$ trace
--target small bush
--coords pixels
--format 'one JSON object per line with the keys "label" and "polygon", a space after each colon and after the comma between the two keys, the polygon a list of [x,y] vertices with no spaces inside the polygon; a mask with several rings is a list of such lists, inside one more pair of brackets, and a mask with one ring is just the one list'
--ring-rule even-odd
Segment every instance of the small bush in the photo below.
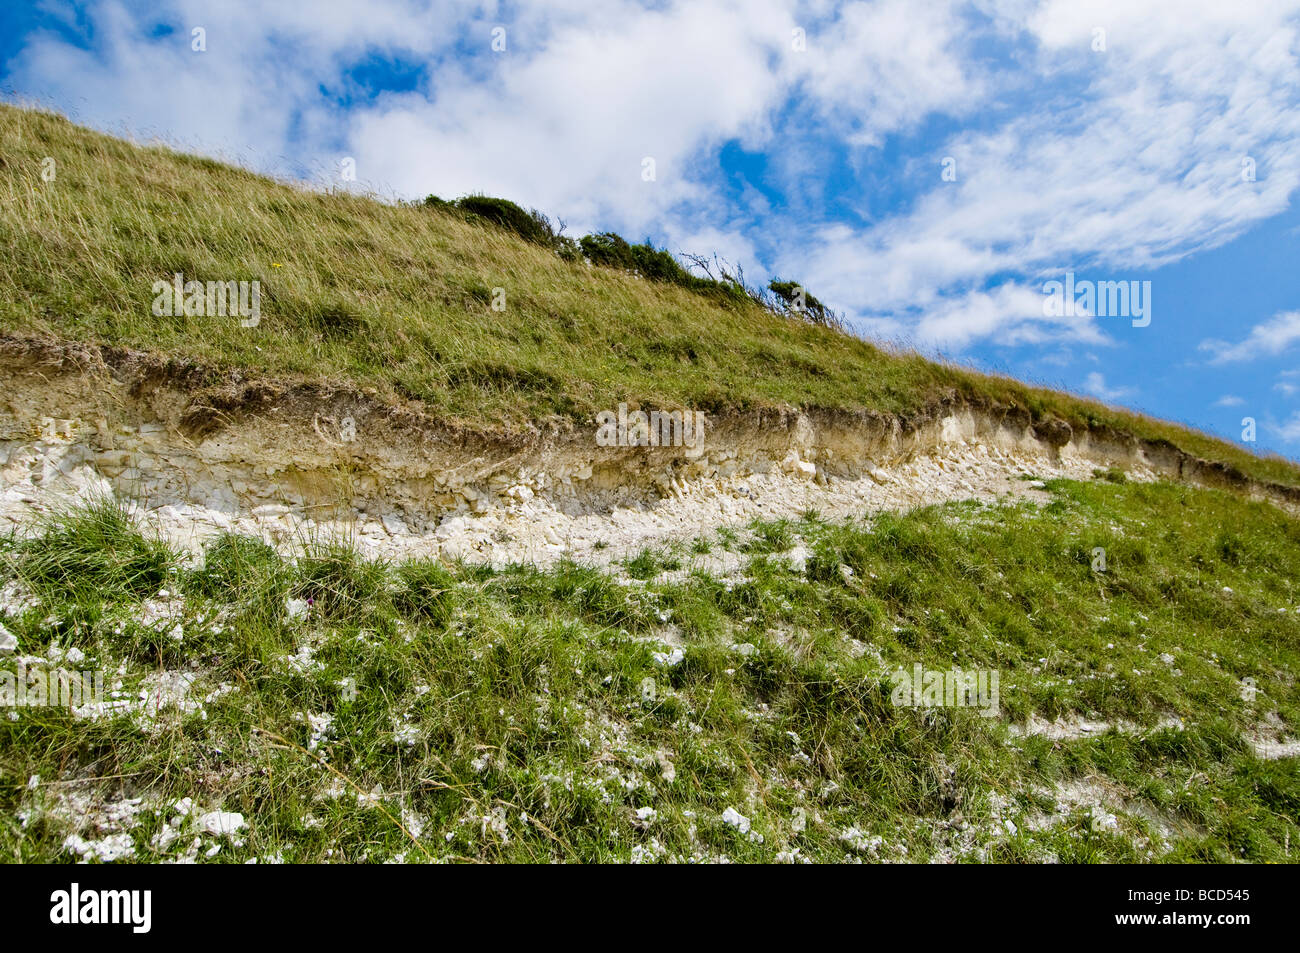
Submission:
{"label": "small bush", "polygon": [[581,247],[577,241],[567,236],[556,235],[554,241],[554,247],[557,255],[564,261],[574,263],[580,262],[584,259]]}
{"label": "small bush", "polygon": [[632,245],[616,233],[605,232],[594,235],[584,236],[580,242],[583,253],[593,264],[633,272],[648,280],[666,282],[687,286],[705,283],[704,280],[688,273],[668,251],[655,248],[649,241],[639,245]]}
{"label": "small bush", "polygon": [[[745,284],[742,271],[716,259],[711,263],[701,256],[687,255],[688,259],[706,272],[704,276],[693,273],[666,249],[658,248],[648,239],[639,244],[632,244],[617,233],[608,231],[585,235],[578,241],[563,235],[564,225],[562,221],[556,226],[547,215],[535,209],[527,210],[510,200],[478,194],[464,196],[450,202],[430,193],[423,201],[423,206],[462,216],[468,221],[485,221],[511,232],[527,242],[551,248],[561,259],[570,262],[588,261],[593,265],[632,273],[646,280],[676,285],[713,298],[721,303],[734,305],[749,301],[776,313],[793,314],[814,324],[838,328],[842,326],[841,320],[817,298],[809,294],[797,282],[774,279],[768,287],[775,299]],[[720,273],[715,277],[714,266],[720,266]]]}
{"label": "small bush", "polygon": [[536,210],[526,210],[510,200],[478,194],[472,194],[449,202],[434,195],[428,195],[422,203],[427,207],[464,213],[468,221],[482,220],[504,229],[531,243],[555,248],[562,258],[566,256],[559,245],[572,244],[572,239],[562,239],[546,215]]}
{"label": "small bush", "polygon": [[634,246],[614,232],[603,232],[597,234],[584,236],[579,243],[585,257],[594,265],[613,268],[634,273],[647,280],[673,284],[698,292],[714,296],[723,301],[737,302],[749,297],[743,287],[736,281],[720,281],[691,274],[667,249],[657,249],[649,240]]}
{"label": "small bush", "polygon": [[769,290],[775,294],[787,311],[815,324],[831,327],[838,327],[841,323],[837,316],[818,299],[806,290],[801,283],[774,278],[769,284]]}
{"label": "small bush", "polygon": [[457,208],[477,216],[516,234],[525,240],[539,245],[551,245],[552,235],[547,223],[543,223],[541,213],[527,211],[515,203],[505,199],[479,195],[470,195],[458,199],[455,204]]}

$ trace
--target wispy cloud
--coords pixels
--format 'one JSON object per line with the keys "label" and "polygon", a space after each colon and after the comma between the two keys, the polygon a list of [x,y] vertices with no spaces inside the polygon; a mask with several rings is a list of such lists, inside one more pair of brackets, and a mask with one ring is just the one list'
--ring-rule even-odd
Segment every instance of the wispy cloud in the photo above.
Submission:
{"label": "wispy cloud", "polygon": [[1092,372],[1087,375],[1084,385],[1086,391],[1108,402],[1120,400],[1133,394],[1135,390],[1125,387],[1111,387],[1107,385],[1103,374],[1096,372]]}
{"label": "wispy cloud", "polygon": [[[1070,3],[993,3],[1010,34],[1029,46],[1030,67],[1019,80],[1049,86],[1058,99],[1051,109],[1030,109],[984,129],[959,132],[934,157],[931,186],[909,211],[858,229],[828,229],[811,245],[787,251],[792,267],[866,320],[907,320],[907,309],[927,309],[935,300],[977,296],[990,273],[1007,272],[1039,277],[1095,265],[1113,270],[1156,267],[1225,242],[1258,220],[1279,213],[1300,183],[1300,70],[1296,61],[1295,5],[1269,2],[1240,18],[1215,2],[1182,4],[1174,17],[1166,4],[1142,1]],[[956,182],[940,182],[940,154],[955,158]],[[1093,31],[1100,24],[1106,28],[1106,51],[1092,49]],[[1257,172],[1255,182],[1242,175],[1244,143]],[[996,336],[1003,324],[985,320],[984,334]]]}
{"label": "wispy cloud", "polygon": [[1236,344],[1214,339],[1202,341],[1199,348],[1212,354],[1211,363],[1220,364],[1229,362],[1246,361],[1280,354],[1300,339],[1300,311],[1280,312],[1269,320],[1253,327],[1246,338]]}
{"label": "wispy cloud", "polygon": [[1269,425],[1269,429],[1285,442],[1290,443],[1300,442],[1300,410],[1291,416],[1288,420],[1279,425]]}

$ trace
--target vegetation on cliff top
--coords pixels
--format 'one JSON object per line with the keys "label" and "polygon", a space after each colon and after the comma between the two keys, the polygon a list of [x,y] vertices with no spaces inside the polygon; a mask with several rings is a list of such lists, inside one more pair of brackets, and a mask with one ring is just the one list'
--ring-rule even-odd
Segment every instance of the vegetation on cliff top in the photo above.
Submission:
{"label": "vegetation on cliff top", "polygon": [[[1300,485],[1300,470],[1285,460],[1261,457],[1201,433],[1076,397],[874,346],[801,312],[765,307],[731,283],[688,275],[666,252],[608,235],[586,236],[575,254],[557,255],[551,244],[518,237],[510,208],[479,196],[451,203],[398,205],[347,193],[313,191],[164,147],[143,147],[76,126],[50,113],[4,105],[0,115],[0,333],[136,348],[279,376],[372,386],[383,396],[419,401],[434,415],[475,427],[519,429],[555,414],[582,420],[622,402],[716,411],[777,406],[912,413],[946,396],[1000,402],[1081,427],[1101,425],[1159,440],[1268,480]],[[263,313],[257,327],[242,327],[238,317],[152,314],[153,284],[179,274],[189,281],[260,281]],[[787,281],[769,290],[778,304],[794,299]]]}

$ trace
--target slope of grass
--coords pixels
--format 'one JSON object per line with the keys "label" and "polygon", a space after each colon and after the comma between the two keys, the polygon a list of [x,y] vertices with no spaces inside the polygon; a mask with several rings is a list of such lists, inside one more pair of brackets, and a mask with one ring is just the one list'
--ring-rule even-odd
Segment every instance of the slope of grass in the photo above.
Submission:
{"label": "slope of grass", "polygon": [[[348,382],[377,389],[382,396],[416,399],[437,415],[479,427],[521,427],[554,414],[582,420],[625,399],[647,406],[687,406],[706,411],[781,405],[908,412],[949,394],[999,400],[1081,425],[1101,424],[1172,442],[1190,452],[1281,483],[1300,484],[1295,466],[1279,459],[1263,459],[1203,434],[1103,406],[1093,402],[888,351],[832,330],[772,315],[747,300],[728,303],[610,269],[562,260],[549,250],[488,224],[478,226],[437,208],[395,206],[355,195],[305,191],[231,166],[157,147],[143,148],[83,129],[48,113],[0,105],[0,332],[139,348],[272,375]],[[177,273],[196,281],[259,280],[263,295],[263,318],[256,328],[241,328],[238,318],[152,315],[152,283]]]}
{"label": "slope of grass", "polygon": [[[1173,486],[1054,481],[1044,506],[951,505],[837,525],[808,517],[633,558],[627,575],[564,564],[549,570],[368,562],[343,544],[319,544],[290,559],[254,540],[221,537],[198,567],[168,562],[165,595],[140,592],[137,573],[104,575],[158,549],[120,511],[58,513],[31,535],[1,547],[9,628],[27,660],[84,652],[78,668],[106,668],[128,705],[92,721],[53,707],[0,711],[0,858],[40,862],[96,855],[106,841],[138,860],[678,861],[739,860],[1290,861],[1299,843],[1300,761],[1260,761],[1242,735],[1270,716],[1294,733],[1300,722],[1300,523],[1229,494]],[[897,671],[918,662],[930,669],[993,669],[1001,674],[997,718],[963,707],[896,706]],[[1082,738],[1013,734],[1012,725],[1081,715],[1110,726]],[[102,559],[59,558],[59,585],[49,586],[51,558],[90,527]],[[704,550],[741,550],[745,568],[728,579],[708,575]],[[245,826],[227,837],[204,830],[196,818],[219,810],[242,814]],[[1061,793],[1082,787],[1110,798],[1089,806]],[[179,707],[157,685],[189,678]],[[0,671],[17,669],[16,656],[0,656]]]}

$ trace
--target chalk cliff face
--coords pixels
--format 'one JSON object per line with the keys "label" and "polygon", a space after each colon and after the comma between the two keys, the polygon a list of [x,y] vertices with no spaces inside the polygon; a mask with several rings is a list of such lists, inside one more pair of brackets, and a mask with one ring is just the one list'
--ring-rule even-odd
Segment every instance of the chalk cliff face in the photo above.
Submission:
{"label": "chalk cliff face", "polygon": [[688,537],[704,528],[817,510],[828,515],[853,515],[959,498],[1034,493],[1025,475],[1089,477],[1095,467],[1121,466],[1135,479],[1162,477],[1236,487],[1294,510],[1298,491],[1253,480],[1170,447],[1112,432],[1075,431],[1062,421],[1031,422],[1027,414],[1003,407],[949,403],[910,418],[886,414],[767,412],[708,417],[703,437],[689,446],[601,446],[597,424],[502,437],[435,424],[415,408],[384,405],[362,392],[239,378],[216,379],[202,369],[117,350],[9,342],[0,356],[9,385],[0,396],[0,519],[17,524],[62,496],[108,493],[137,502],[168,537],[192,549],[221,530],[238,530],[280,544],[323,532],[347,534],[369,551],[387,554],[435,554],[494,562],[547,562],[565,555],[607,561],[656,540]]}

